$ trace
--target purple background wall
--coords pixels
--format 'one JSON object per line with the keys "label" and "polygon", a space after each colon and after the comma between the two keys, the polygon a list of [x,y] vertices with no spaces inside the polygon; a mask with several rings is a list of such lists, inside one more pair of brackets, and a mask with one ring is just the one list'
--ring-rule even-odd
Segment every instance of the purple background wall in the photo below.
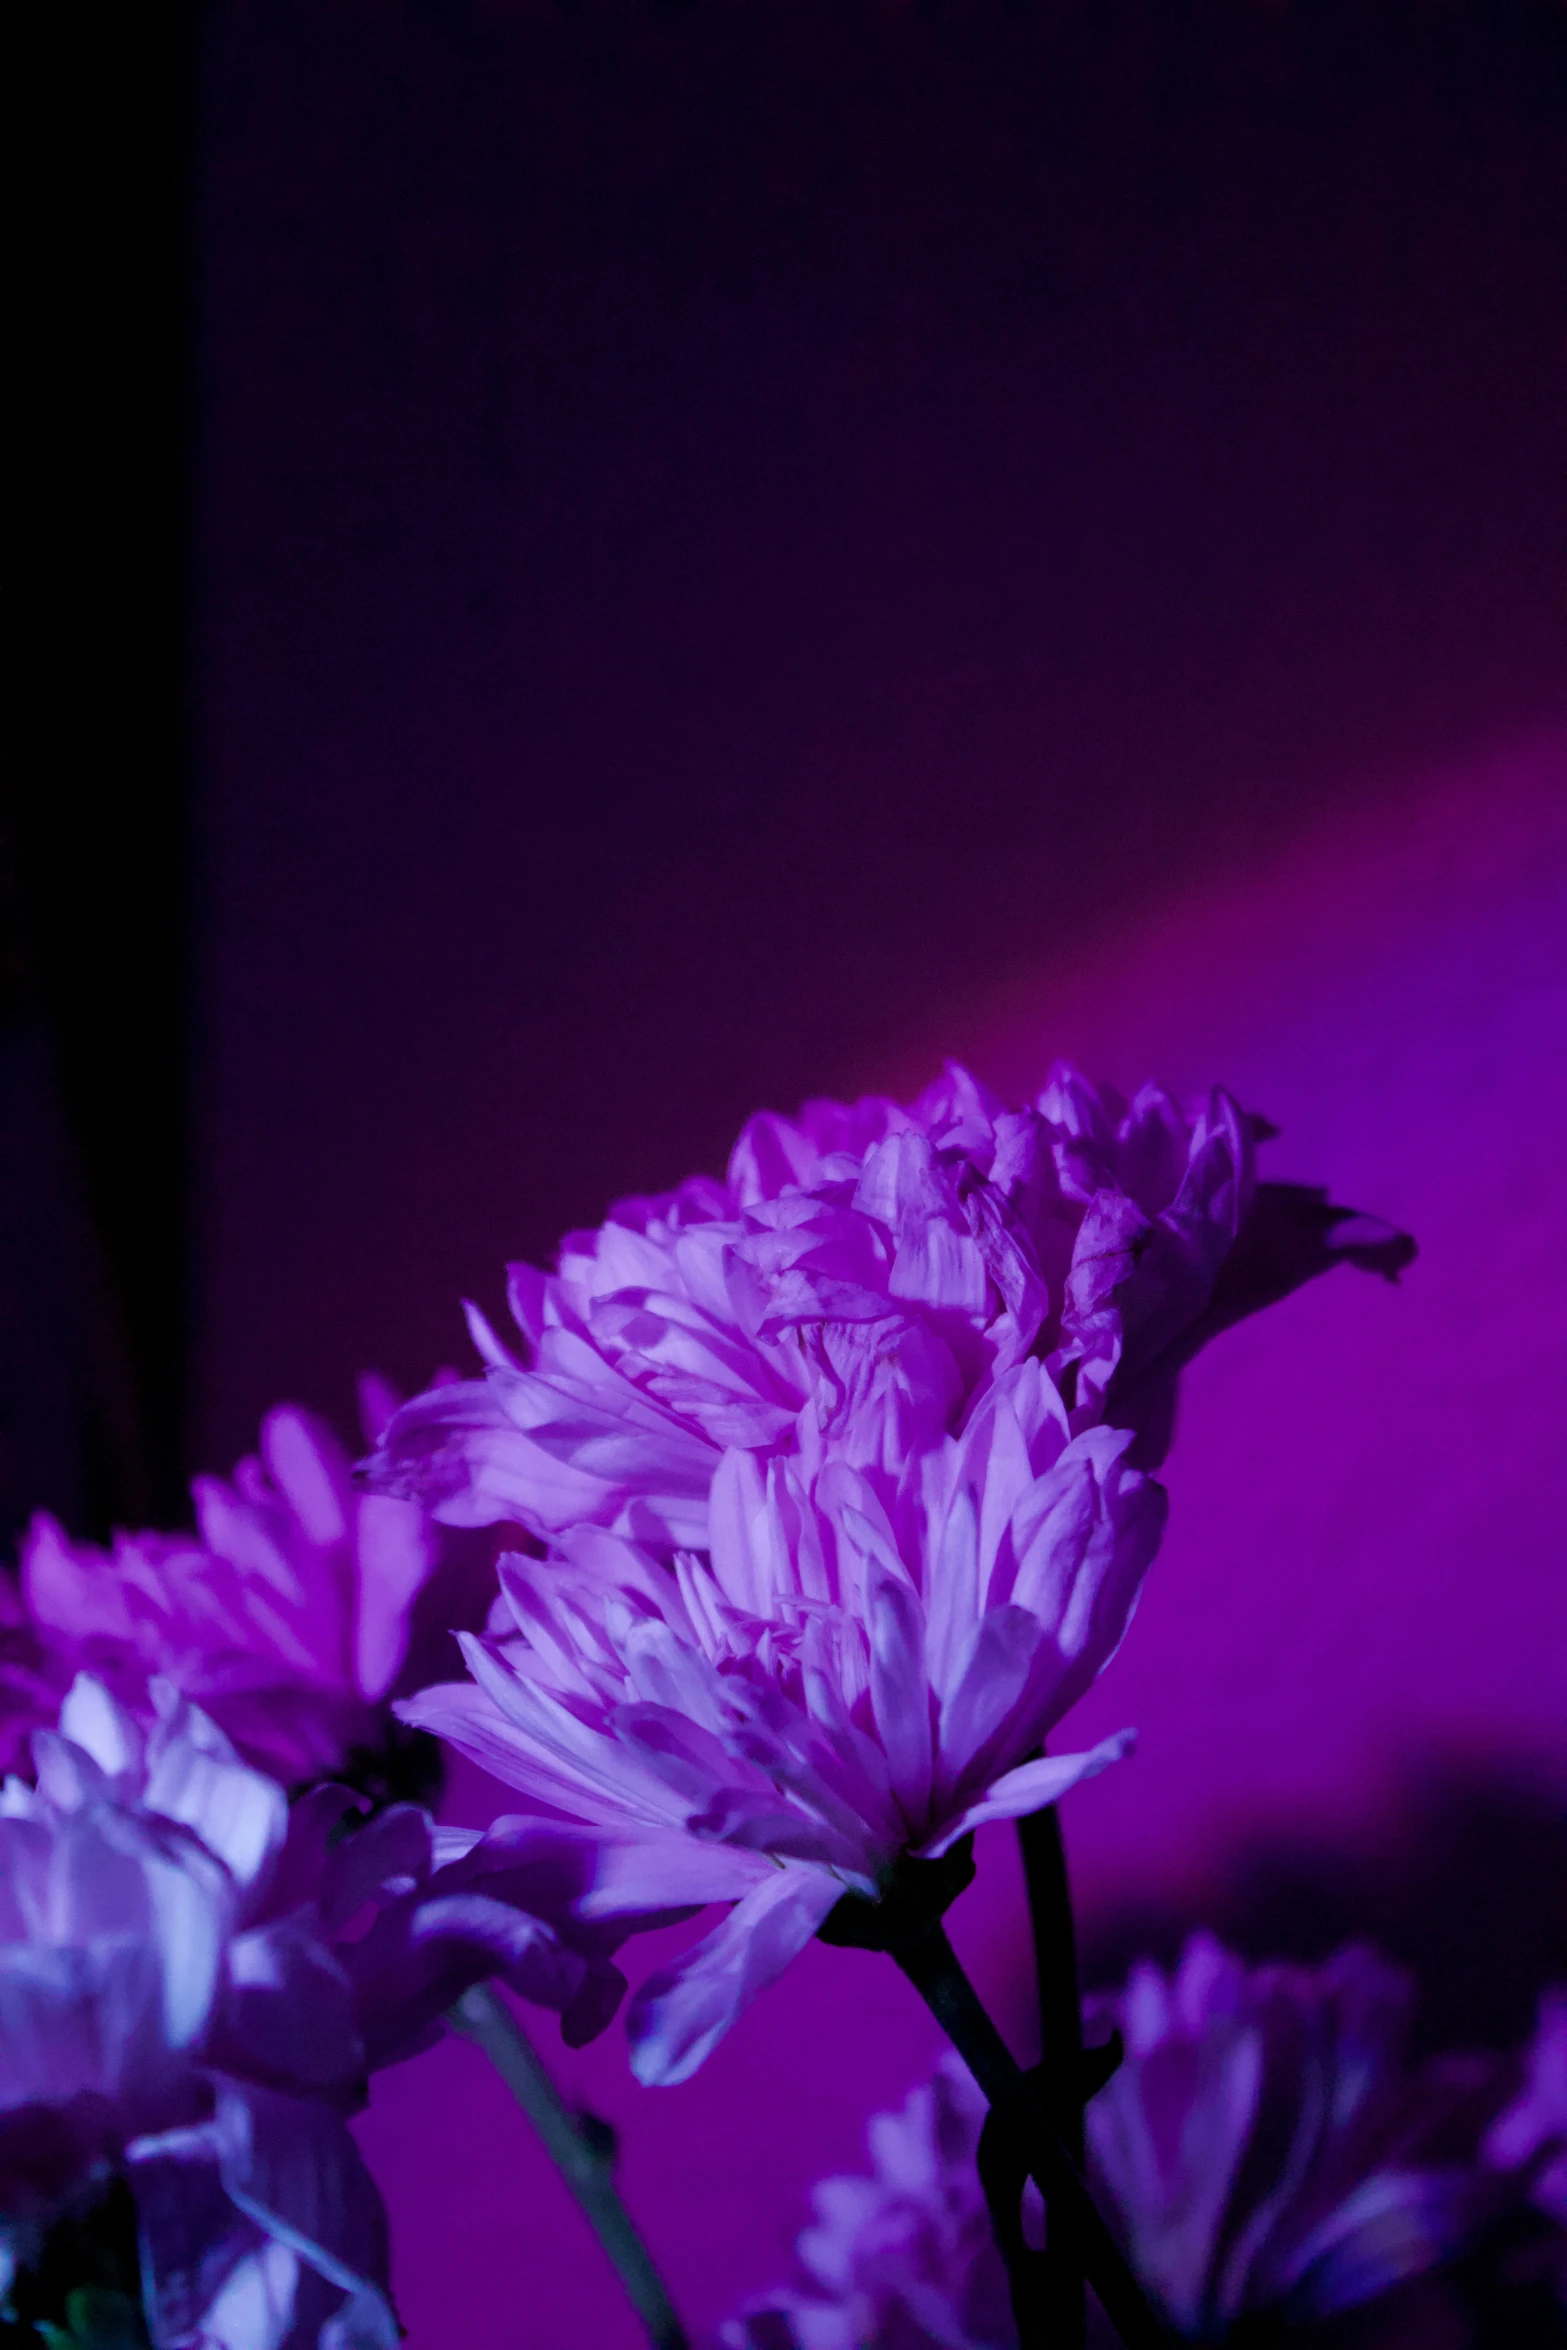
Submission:
{"label": "purple background wall", "polygon": [[[352,1373],[370,1360],[410,1382],[462,1349],[455,1297],[499,1298],[502,1261],[721,1154],[750,1107],[922,1077],[950,1049],[1019,1087],[1063,1048],[1113,1076],[1225,1081],[1284,1125],[1277,1165],[1412,1225],[1425,1254],[1400,1292],[1339,1276],[1231,1339],[1195,1372],[1174,1460],[1172,1538],[1128,1649],[1085,1713],[1142,1726],[1142,1755],[1074,1800],[1073,1853],[1102,1964],[1204,1908],[1260,1948],[1373,1930],[1433,1972],[1433,2032],[1514,2033],[1567,1935],[1540,1841],[1567,1773],[1561,1215],[1567,763],[1561,724],[1562,19],[1546,8],[879,8],[861,0],[667,9],[225,0],[209,14],[204,117],[195,1459],[227,1462],[281,1393],[346,1416]],[[635,2093],[617,2033],[561,2070],[625,2129],[627,2186],[695,2319],[775,2275],[811,2175],[854,2158],[869,2105],[902,2093],[929,2048],[889,1969],[815,1950],[687,2089]],[[633,2340],[574,2216],[469,2051],[452,2047],[381,2084],[364,2135],[391,2202],[414,2350]],[[1005,1837],[956,1916],[982,1978],[1025,2037]]]}

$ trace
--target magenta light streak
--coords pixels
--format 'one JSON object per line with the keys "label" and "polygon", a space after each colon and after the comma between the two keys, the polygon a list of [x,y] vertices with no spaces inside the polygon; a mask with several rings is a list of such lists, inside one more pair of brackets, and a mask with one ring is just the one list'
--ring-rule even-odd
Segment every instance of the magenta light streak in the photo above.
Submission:
{"label": "magenta light streak", "polygon": [[[1265,1161],[1273,1172],[1318,1181],[1415,1232],[1423,1255],[1399,1291],[1348,1275],[1316,1283],[1216,1344],[1190,1372],[1169,1481],[1171,1529],[1126,1650],[1070,1724],[1074,1740],[1137,1722],[1141,1755],[1069,1798],[1068,1831],[1086,1912],[1190,1883],[1244,1833],[1305,1823],[1353,1837],[1370,1833],[1402,1773],[1452,1751],[1514,1757],[1567,1785],[1567,872],[1567,741],[1498,755],[1364,820],[1306,840],[1273,869],[1152,913],[1070,974],[1024,979],[864,1074],[866,1082],[908,1091],[950,1050],[1008,1093],[1037,1081],[1057,1051],[1120,1083],[1154,1072],[1178,1088],[1220,1080],[1285,1129]],[[623,2185],[698,2333],[779,2274],[814,2177],[860,2164],[864,2116],[899,2100],[935,2055],[927,2021],[885,1960],[817,1947],[750,2013],[698,2078],[676,2090],[639,2090],[629,2078],[620,2028],[579,2055],[551,2050],[558,2078],[623,2132]],[[455,2044],[381,2079],[360,2137],[392,2207],[398,2293],[413,2349],[629,2350],[638,2337],[583,2224],[474,2050]],[[985,1989],[1007,1997],[1018,1890],[1006,1832],[984,1832],[979,1883],[954,1912],[955,1935]],[[463,1817],[485,1817],[493,1792],[465,1773],[452,1798]]]}

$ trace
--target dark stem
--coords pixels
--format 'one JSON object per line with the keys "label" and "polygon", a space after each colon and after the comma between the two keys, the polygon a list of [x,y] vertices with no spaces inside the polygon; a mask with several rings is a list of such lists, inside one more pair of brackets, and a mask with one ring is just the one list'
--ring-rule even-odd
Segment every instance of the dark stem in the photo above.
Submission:
{"label": "dark stem", "polygon": [[567,2108],[549,2074],[513,2014],[494,1990],[482,1985],[468,1991],[447,2014],[451,2027],[476,2043],[489,2058],[533,2126],[590,2223],[618,2275],[654,2350],[688,2350],[688,2341],[665,2288],[613,2182],[609,2159]]}
{"label": "dark stem", "polygon": [[[1066,2150],[1080,2173],[1085,2159],[1082,2015],[1074,1923],[1065,1851],[1057,1806],[1017,1822],[1034,1945],[1041,2035],[1040,2084],[1043,2104]],[[1081,2260],[1068,2223],[1053,2212],[1037,2287],[1042,2337],[1055,2350],[1081,2350],[1086,2337],[1086,2302]]]}
{"label": "dark stem", "polygon": [[1045,2097],[1060,2137],[1080,2168],[1084,2157],[1081,2002],[1073,1915],[1058,1807],[1054,1806],[1017,1822],[1035,1950]]}
{"label": "dark stem", "polygon": [[968,1980],[939,1921],[895,1947],[893,1955],[943,2027],[995,2113],[1004,2118],[1045,2200],[1052,2229],[1064,2221],[1087,2278],[1127,2350],[1168,2350],[1170,2338],[1094,2202],[1041,2101],[1018,2066]]}

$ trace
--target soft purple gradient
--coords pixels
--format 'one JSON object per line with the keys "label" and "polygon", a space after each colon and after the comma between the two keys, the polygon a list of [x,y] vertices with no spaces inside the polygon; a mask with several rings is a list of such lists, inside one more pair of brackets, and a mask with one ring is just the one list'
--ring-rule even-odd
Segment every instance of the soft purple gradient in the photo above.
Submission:
{"label": "soft purple gradient", "polygon": [[377,1362],[410,1389],[462,1342],[451,1301],[469,1293],[498,1315],[504,1256],[544,1257],[613,1196],[714,1167],[756,1104],[889,1085],[888,1038],[910,1030],[905,1095],[978,1030],[951,1017],[957,991],[1090,952],[1104,925],[1290,841],[1306,819],[1417,791],[1426,764],[1560,705],[1562,139],[1550,105],[1555,9],[1441,8],[914,8],[868,0],[569,11],[484,0],[429,6],[226,0],[209,11],[201,152],[199,546],[194,1461],[230,1462],[281,1394],[346,1420],[356,1369]]}
{"label": "soft purple gradient", "polygon": [[[1567,1787],[1567,1357],[1559,1308],[1567,1265],[1560,1192],[1567,1139],[1567,744],[1553,738],[1477,762],[1356,821],[1323,827],[1242,883],[1171,901],[1079,963],[949,1011],[863,1076],[908,1091],[943,1051],[962,1051],[1003,1092],[1038,1082],[1057,1051],[1122,1081],[1149,1067],[1180,1088],[1212,1072],[1283,1127],[1273,1170],[1329,1183],[1417,1233],[1423,1255],[1400,1289],[1334,1275],[1217,1342],[1188,1374],[1173,1457],[1171,1532],[1123,1655],[1071,1720],[1074,1744],[1130,1720],[1142,1731],[1139,1757],[1074,1796],[1067,1832],[1088,1921],[1131,1896],[1177,1895],[1247,1832],[1300,1827],[1365,1841],[1389,1811],[1398,1774],[1439,1754],[1505,1755]],[[928,2020],[883,1958],[813,1946],[692,2082],[671,2091],[635,2087],[618,2030],[590,2050],[552,2053],[561,2080],[623,2132],[625,2188],[695,2325],[707,2328],[780,2264],[814,2177],[856,2163],[866,2113],[899,2100],[935,2054]],[[472,2336],[534,2350],[637,2339],[584,2226],[473,2050],[452,2045],[380,2080],[360,2136],[393,2210],[397,2286],[415,2350],[445,2350]],[[1013,2016],[1019,1888],[1006,1830],[982,1831],[979,1881],[951,1915],[955,1936],[982,1986]],[[452,1792],[455,1809],[482,1819],[497,1792],[464,1771]]]}
{"label": "soft purple gradient", "polygon": [[[1170,1540],[1095,1720],[1142,1722],[1142,1754],[1078,1795],[1069,1832],[1091,1922],[1132,1892],[1189,1885],[1248,1823],[1373,1830],[1387,1774],[1447,1743],[1564,1763],[1561,1219],[1566,751],[1432,775],[1561,705],[1560,143],[1542,52],[1511,9],[907,9],[835,0],[629,12],[275,0],[211,11],[203,227],[201,988],[196,1459],[230,1461],[279,1393],[343,1418],[362,1361],[414,1382],[460,1345],[457,1296],[499,1311],[499,1264],[721,1156],[757,1101],[920,1088],[950,1052],[1016,1097],[1061,1053],[1112,1079],[1227,1086],[1286,1127],[1270,1164],[1408,1226],[1424,1253],[1400,1291],[1337,1274],[1214,1346],[1186,1380]],[[812,1947],[689,2085],[639,2092],[617,2030],[558,2069],[623,2131],[626,2190],[698,2325],[780,2270],[815,2177],[860,2163],[864,2120],[930,2070],[932,2030],[885,1959]],[[630,2350],[636,2334],[583,2224],[475,2051],[458,2044],[380,2077],[363,2139],[388,2190],[411,2350]],[[983,1984],[1017,2023],[1017,1870],[1002,1828],[952,1923]],[[453,1801],[479,1818],[497,1798],[463,1774]]]}

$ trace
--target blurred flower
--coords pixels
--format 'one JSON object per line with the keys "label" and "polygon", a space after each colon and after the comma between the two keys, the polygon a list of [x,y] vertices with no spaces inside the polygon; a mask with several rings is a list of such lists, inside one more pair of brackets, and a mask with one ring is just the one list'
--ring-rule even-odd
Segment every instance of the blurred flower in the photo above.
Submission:
{"label": "blurred flower", "polygon": [[[490,1549],[473,1537],[436,1528],[414,1501],[356,1489],[345,1452],[322,1421],[286,1404],[269,1413],[261,1428],[260,1457],[241,1460],[231,1482],[208,1476],[194,1482],[197,1534],[118,1534],[110,1551],[74,1541],[47,1515],[36,1518],[23,1545],[20,1597],[7,1593],[0,1631],[0,1757],[14,1767],[35,1724],[51,1720],[77,1669],[91,1670],[132,1707],[145,1707],[148,1679],[160,1674],[211,1714],[248,1758],[288,1785],[343,1771],[351,1756],[372,1774],[389,1759],[376,1754],[396,1728],[385,1701],[447,1663],[446,1628],[455,1621],[479,1622],[492,1579]],[[367,1436],[381,1433],[398,1400],[378,1381],[366,1379],[361,1390]],[[424,1627],[439,1622],[439,1646]]]}
{"label": "blurred flower", "polygon": [[[397,1805],[361,1821],[349,1790],[317,1787],[290,1810],[277,1783],[247,1766],[212,1721],[160,1683],[146,1725],[84,1675],[67,1695],[57,1729],[35,1734],[36,1787],[7,1781],[0,1816],[0,2304],[43,2256],[57,2226],[79,2226],[116,2182],[133,2196],[146,2324],[156,2349],[199,2341],[208,2350],[390,2350],[400,2336],[386,2301],[385,2214],[346,2125],[372,2070],[429,2043],[440,2014],[470,1983],[495,1974],[592,2030],[609,2016],[622,1984],[589,1932],[564,1941],[550,1925],[475,1889],[486,1856],[465,1836],[449,1868],[425,1814]],[[546,1887],[553,1867],[547,1830],[530,1848],[514,1842],[493,1885]]]}
{"label": "blurred flower", "polygon": [[[1245,1966],[1199,1935],[1171,1978],[1144,1962],[1119,1996],[1086,2002],[1088,2030],[1113,2024],[1127,2039],[1124,2063],[1087,2109],[1091,2181],[1143,2279],[1182,2338],[1216,2342],[1263,2313],[1308,2324],[1364,2302],[1456,2253],[1493,2205],[1474,2161],[1475,2140],[1497,2093],[1495,2067],[1456,2059],[1410,2074],[1400,2060],[1411,1987],[1369,1951],[1345,1950],[1320,1970]],[[869,2126],[873,2177],[822,2181],[798,2250],[806,2281],[758,2299],[723,2331],[731,2350],[1004,2350],[1017,2343],[1004,2267],[992,2235],[975,2165],[986,2104],[965,2070],[949,2055],[930,2086]],[[1042,2240],[1043,2211],[1032,2196],[1023,2216],[1030,2241]]]}
{"label": "blurred flower", "polygon": [[1476,2141],[1497,2097],[1497,2068],[1483,2060],[1447,2059],[1411,2072],[1403,2060],[1414,1986],[1369,1950],[1350,1947],[1316,1970],[1277,1965],[1249,1969],[1206,1935],[1196,1936],[1170,1977],[1149,1961],[1137,1965],[1121,1995],[1088,2000],[1084,2014],[1092,2036],[1119,2028],[1127,2049],[1121,2066],[1086,2111],[1090,2159],[1108,2215],[1118,2218],[1134,2263],[1182,2333],[1221,2340],[1242,2317],[1267,2308],[1318,2320],[1360,2303],[1448,2258],[1468,2236],[1492,2202],[1475,2159]]}
{"label": "blurred flower", "polygon": [[873,2115],[867,2133],[873,2175],[827,2177],[812,2190],[813,2222],[799,2236],[796,2249],[806,2281],[761,2297],[720,2331],[727,2350],[1013,2350],[1017,2340],[1006,2277],[976,2173],[977,2145],[987,2112],[985,2099],[955,2054],[940,2058],[932,2082],[912,2092],[899,2112]]}
{"label": "blurred flower", "polygon": [[1022,1362],[995,1384],[959,1441],[948,1438],[893,1473],[832,1461],[810,1480],[799,1464],[731,1450],[714,1478],[708,1555],[677,1554],[673,1569],[604,1529],[577,1528],[547,1560],[502,1560],[503,1608],[490,1638],[463,1640],[474,1683],[428,1690],[398,1709],[521,1790],[541,1813],[579,1823],[595,1854],[587,1919],[722,1900],[738,1905],[715,1931],[646,1983],[631,2009],[634,2068],[645,2081],[679,2081],[699,2065],[757,1991],[783,1971],[846,1892],[878,1901],[904,1857],[939,1859],[982,1821],[1034,1812],[1126,1750],[1124,1735],[1085,1753],[1030,1760],[1118,1646],[1163,1526],[1163,1491],[1126,1462],[1128,1436],[1102,1427],[1071,1437],[1060,1396],[1040,1363]]}
{"label": "blurred flower", "polygon": [[[1525,2057],[1524,2079],[1518,2096],[1497,2119],[1484,2141],[1486,2162],[1518,2178],[1533,2205],[1559,2228],[1567,2231],[1567,1990],[1555,1989],[1542,1998],[1536,2035]],[[1565,2243],[1558,2260],[1560,2290],[1567,2299],[1567,2247]]]}

